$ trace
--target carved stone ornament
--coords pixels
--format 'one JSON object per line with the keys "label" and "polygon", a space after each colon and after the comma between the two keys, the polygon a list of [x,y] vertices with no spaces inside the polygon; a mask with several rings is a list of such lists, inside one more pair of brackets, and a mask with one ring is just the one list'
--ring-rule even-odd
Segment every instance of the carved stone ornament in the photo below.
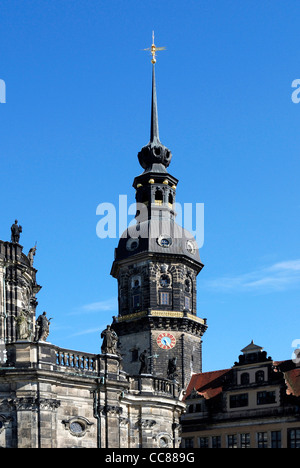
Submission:
{"label": "carved stone ornament", "polygon": [[138,426],[144,429],[150,429],[157,424],[155,420],[144,419],[140,419],[137,423]]}
{"label": "carved stone ornament", "polygon": [[59,407],[61,403],[59,400],[51,399],[41,399],[33,397],[22,397],[20,398],[16,398],[8,401],[9,405],[19,411],[35,411],[39,409],[44,410],[53,411]]}
{"label": "carved stone ornament", "polygon": [[13,419],[4,415],[0,415],[0,434],[4,431]]}
{"label": "carved stone ornament", "polygon": [[125,426],[129,424],[130,422],[130,420],[129,419],[124,417],[120,417],[119,422],[120,426]]}
{"label": "carved stone ornament", "polygon": [[106,405],[103,410],[103,411],[105,414],[114,415],[118,415],[122,414],[123,410],[122,408],[118,406]]}

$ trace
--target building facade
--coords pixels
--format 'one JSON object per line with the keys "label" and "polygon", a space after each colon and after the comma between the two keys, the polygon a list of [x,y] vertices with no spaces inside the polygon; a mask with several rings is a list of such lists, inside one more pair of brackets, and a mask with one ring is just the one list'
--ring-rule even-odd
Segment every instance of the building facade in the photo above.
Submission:
{"label": "building facade", "polygon": [[46,341],[49,333],[50,320],[44,312],[35,320],[36,295],[40,288],[36,282],[36,271],[33,267],[31,255],[26,256],[18,243],[0,241],[1,306],[0,351],[0,447],[13,448],[133,448],[178,447],[180,443],[180,417],[185,408],[180,387],[175,381],[158,378],[153,375],[129,375],[123,370],[122,359],[109,326],[104,331],[101,353],[96,355],[60,348]]}
{"label": "building facade", "polygon": [[182,446],[188,448],[300,448],[300,359],[280,362],[275,362],[258,346],[252,342],[243,349],[238,361],[232,368],[199,374],[193,376],[187,390],[185,398],[187,405],[187,412],[182,416],[183,434]]}

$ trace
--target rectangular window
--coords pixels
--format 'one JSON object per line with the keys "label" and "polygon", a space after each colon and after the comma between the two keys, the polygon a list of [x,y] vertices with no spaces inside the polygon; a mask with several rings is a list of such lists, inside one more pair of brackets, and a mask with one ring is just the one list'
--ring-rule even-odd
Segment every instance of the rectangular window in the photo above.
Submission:
{"label": "rectangular window", "polygon": [[190,310],[190,298],[186,296],[185,297],[185,309]]}
{"label": "rectangular window", "polygon": [[194,442],[193,438],[185,438],[184,441],[184,447],[187,448],[193,448],[194,446]]}
{"label": "rectangular window", "polygon": [[281,448],[281,431],[272,431],[271,434],[271,448]]}
{"label": "rectangular window", "polygon": [[262,392],[257,392],[257,405],[261,405],[274,403],[276,402],[276,398],[275,391],[260,391]]}
{"label": "rectangular window", "polygon": [[212,448],[221,448],[221,436],[213,436],[212,439]]}
{"label": "rectangular window", "polygon": [[137,308],[140,307],[140,295],[134,295],[133,298],[133,308]]}
{"label": "rectangular window", "polygon": [[267,432],[261,432],[257,433],[257,448],[268,448],[268,441]]}
{"label": "rectangular window", "polygon": [[231,395],[230,398],[230,408],[236,408],[248,406],[248,395],[246,392],[245,394]]}
{"label": "rectangular window", "polygon": [[300,428],[294,428],[296,429],[292,429],[288,430],[288,448],[300,448]]}
{"label": "rectangular window", "polygon": [[240,447],[243,448],[250,448],[250,434],[248,433],[242,433],[240,436]]}
{"label": "rectangular window", "polygon": [[209,438],[207,437],[200,437],[199,440],[199,448],[209,448]]}
{"label": "rectangular window", "polygon": [[169,293],[165,292],[161,292],[160,295],[161,305],[169,305]]}
{"label": "rectangular window", "polygon": [[228,435],[227,438],[227,447],[230,448],[237,448],[237,437],[234,433],[234,435]]}

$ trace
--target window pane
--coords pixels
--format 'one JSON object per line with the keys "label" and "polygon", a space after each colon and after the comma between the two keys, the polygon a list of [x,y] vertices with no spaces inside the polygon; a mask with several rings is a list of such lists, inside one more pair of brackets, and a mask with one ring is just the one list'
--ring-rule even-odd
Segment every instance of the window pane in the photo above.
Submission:
{"label": "window pane", "polygon": [[230,408],[235,408],[248,406],[248,394],[239,394],[237,395],[231,395],[230,398]]}
{"label": "window pane", "polygon": [[164,305],[168,305],[169,303],[169,293],[166,293],[162,292],[161,295],[161,304]]}
{"label": "window pane", "polygon": [[271,434],[271,448],[281,448],[281,431],[272,431]]}
{"label": "window pane", "polygon": [[276,402],[276,398],[275,391],[269,391],[271,392],[265,391],[261,392],[258,392],[257,395],[257,405],[260,405],[274,403]]}
{"label": "window pane", "polygon": [[227,444],[228,448],[237,448],[237,436],[235,435],[228,435],[227,438]]}
{"label": "window pane", "polygon": [[267,448],[267,432],[259,432],[257,435],[257,444],[258,448]]}
{"label": "window pane", "polygon": [[219,436],[213,436],[212,439],[212,448],[221,448],[221,437]]}
{"label": "window pane", "polygon": [[194,447],[194,443],[193,438],[188,438],[184,439],[184,442],[185,448],[192,448]]}
{"label": "window pane", "polygon": [[240,437],[241,448],[250,448],[250,434],[248,433],[243,433],[245,434],[241,434]]}
{"label": "window pane", "polygon": [[199,447],[202,448],[208,448],[209,444],[209,440],[208,437],[200,437],[199,442]]}
{"label": "window pane", "polygon": [[297,429],[292,429],[288,431],[288,448],[300,448],[300,428],[295,428]]}

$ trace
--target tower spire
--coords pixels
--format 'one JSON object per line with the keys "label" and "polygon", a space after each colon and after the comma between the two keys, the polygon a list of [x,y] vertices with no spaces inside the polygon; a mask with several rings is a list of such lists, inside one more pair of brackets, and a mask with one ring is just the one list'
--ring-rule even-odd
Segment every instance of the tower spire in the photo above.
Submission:
{"label": "tower spire", "polygon": [[153,63],[152,78],[152,94],[151,115],[151,125],[150,142],[156,144],[160,144],[159,135],[158,115],[157,102],[156,84],[155,73],[155,63]]}
{"label": "tower spire", "polygon": [[158,113],[157,101],[156,84],[155,72],[156,52],[166,50],[166,47],[156,47],[154,40],[154,33],[153,31],[152,40],[152,47],[143,50],[149,51],[152,56],[151,62],[152,64],[152,91],[151,114],[151,120],[150,141],[138,154],[139,161],[142,167],[146,170],[150,170],[153,168],[153,164],[160,165],[160,169],[165,173],[165,168],[169,166],[172,156],[171,152],[160,142],[159,136]]}

